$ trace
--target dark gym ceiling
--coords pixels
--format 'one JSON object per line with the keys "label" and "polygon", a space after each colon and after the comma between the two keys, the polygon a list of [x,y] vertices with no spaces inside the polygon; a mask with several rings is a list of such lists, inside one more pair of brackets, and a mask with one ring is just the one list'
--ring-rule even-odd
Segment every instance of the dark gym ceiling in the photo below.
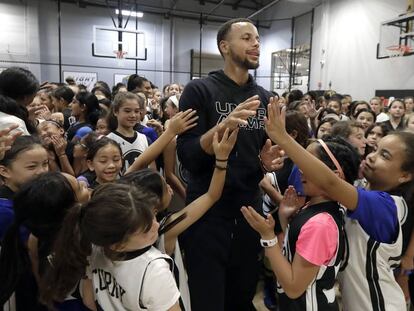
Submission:
{"label": "dark gym ceiling", "polygon": [[[276,9],[280,5],[288,5],[291,3],[307,4],[307,8],[311,5],[316,5],[321,0],[60,0],[63,3],[71,3],[80,7],[90,7],[88,6],[116,8],[121,4],[123,9],[134,10],[137,4],[137,10],[141,10],[148,13],[161,14],[168,18],[172,16],[186,18],[199,19],[201,13],[204,20],[220,22],[235,17],[248,17],[253,15],[255,19],[270,9]],[[51,0],[57,2],[58,0]]]}

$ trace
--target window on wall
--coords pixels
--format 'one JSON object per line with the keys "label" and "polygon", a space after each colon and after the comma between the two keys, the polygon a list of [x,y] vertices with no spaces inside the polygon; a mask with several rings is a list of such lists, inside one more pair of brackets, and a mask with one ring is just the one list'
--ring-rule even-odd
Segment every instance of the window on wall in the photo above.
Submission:
{"label": "window on wall", "polygon": [[190,67],[191,71],[190,76],[190,80],[195,79],[207,77],[209,72],[223,68],[224,64],[224,60],[220,54],[215,54],[201,53],[201,75],[200,72],[200,54],[192,49],[191,52],[191,62]]}
{"label": "window on wall", "polygon": [[271,89],[280,94],[293,89],[298,89],[305,93],[308,91],[310,72],[310,62],[312,43],[312,32],[313,26],[314,10],[291,19],[292,26],[291,39],[291,44],[290,48],[283,49],[272,53],[271,70]]}
{"label": "window on wall", "polygon": [[272,69],[271,74],[272,78],[272,82],[271,86],[272,90],[280,94],[291,89],[299,89],[307,93],[308,85],[310,50],[310,46],[306,44],[294,47],[293,49],[286,49],[275,52],[272,53]]}
{"label": "window on wall", "polygon": [[27,47],[27,35],[26,31],[27,27],[27,18],[26,5],[22,5],[19,3],[14,4],[0,3],[0,55],[6,55],[10,56],[19,55],[27,55],[28,52]]}

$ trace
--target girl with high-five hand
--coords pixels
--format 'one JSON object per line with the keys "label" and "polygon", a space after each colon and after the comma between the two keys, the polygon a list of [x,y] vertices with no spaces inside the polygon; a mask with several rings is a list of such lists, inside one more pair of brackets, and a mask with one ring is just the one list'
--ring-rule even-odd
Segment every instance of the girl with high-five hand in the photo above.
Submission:
{"label": "girl with high-five hand", "polygon": [[284,120],[285,111],[280,109],[272,102],[268,106],[268,118],[266,122],[266,131],[269,137],[282,148],[303,172],[303,182],[305,192],[311,200],[291,221],[287,228],[284,246],[285,258],[278,247],[273,247],[277,242],[273,233],[273,219],[269,216],[266,220],[248,207],[243,207],[242,212],[252,227],[260,233],[266,256],[270,259],[273,268],[283,292],[281,301],[283,310],[305,310],[311,306],[318,306],[318,310],[337,310],[333,286],[343,250],[343,237],[339,204],[347,208],[346,227],[348,246],[345,268],[340,277],[344,310],[362,311],[371,310],[403,310],[405,306],[404,296],[394,278],[392,267],[397,266],[402,246],[401,224],[405,221],[407,209],[405,201],[410,193],[413,185],[414,163],[414,135],[410,133],[395,133],[381,139],[375,152],[368,155],[363,171],[365,177],[369,183],[368,190],[354,187],[351,182],[356,178],[359,163],[356,151],[347,143],[339,139],[323,141],[319,140],[308,147],[306,151],[286,133]]}

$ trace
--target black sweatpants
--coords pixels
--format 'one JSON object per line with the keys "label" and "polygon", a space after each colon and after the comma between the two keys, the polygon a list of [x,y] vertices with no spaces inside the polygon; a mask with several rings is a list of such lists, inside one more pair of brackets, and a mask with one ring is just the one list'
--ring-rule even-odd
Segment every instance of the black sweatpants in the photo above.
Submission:
{"label": "black sweatpants", "polygon": [[256,288],[260,266],[258,254],[261,248],[259,242],[260,237],[248,224],[244,218],[228,219],[208,215],[192,226],[185,236],[184,244],[185,260],[187,269],[192,309],[194,311],[250,311],[255,310],[252,303]]}

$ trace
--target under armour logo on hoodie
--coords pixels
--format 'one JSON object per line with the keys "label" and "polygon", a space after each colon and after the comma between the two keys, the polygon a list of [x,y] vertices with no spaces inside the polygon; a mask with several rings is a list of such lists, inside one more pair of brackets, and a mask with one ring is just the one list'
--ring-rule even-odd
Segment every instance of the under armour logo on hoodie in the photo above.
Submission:
{"label": "under armour logo on hoodie", "polygon": [[[252,116],[247,119],[248,124],[246,125],[242,125],[239,127],[250,130],[257,129],[264,129],[265,127],[264,118],[266,115],[266,109],[261,107],[259,107],[255,116]],[[222,103],[216,100],[215,104],[216,110],[219,115],[220,113],[220,116],[217,123],[219,123],[223,121],[237,106],[236,104],[232,103]]]}

